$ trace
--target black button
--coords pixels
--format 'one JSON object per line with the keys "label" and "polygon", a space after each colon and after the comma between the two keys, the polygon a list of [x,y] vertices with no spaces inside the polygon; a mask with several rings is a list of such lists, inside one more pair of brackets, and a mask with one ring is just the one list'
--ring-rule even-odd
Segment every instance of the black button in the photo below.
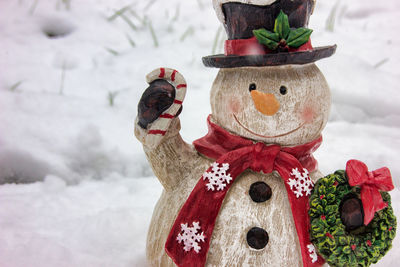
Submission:
{"label": "black button", "polygon": [[247,242],[249,246],[253,248],[258,250],[262,249],[268,244],[269,238],[268,233],[263,229],[258,227],[254,227],[250,229],[247,234]]}
{"label": "black button", "polygon": [[270,199],[272,195],[272,190],[269,185],[268,185],[265,183],[260,181],[260,182],[253,183],[250,187],[249,194],[252,200],[255,202],[259,203],[264,202]]}

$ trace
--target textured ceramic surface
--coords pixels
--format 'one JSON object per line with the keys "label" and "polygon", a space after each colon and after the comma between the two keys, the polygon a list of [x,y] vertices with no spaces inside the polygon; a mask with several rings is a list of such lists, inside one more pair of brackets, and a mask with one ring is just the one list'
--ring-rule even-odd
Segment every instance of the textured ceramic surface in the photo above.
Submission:
{"label": "textured ceramic surface", "polygon": [[[232,133],[251,139],[268,143],[275,143],[283,146],[304,144],[319,136],[328,119],[330,104],[330,95],[328,86],[322,74],[314,64],[300,66],[290,66],[255,68],[239,68],[220,71],[214,83],[211,94],[211,101],[213,121]],[[264,174],[246,170],[235,182],[225,198],[215,226],[207,259],[207,266],[302,266],[301,253],[291,210],[283,180],[276,173]],[[174,266],[174,262],[165,254],[164,245],[172,225],[181,207],[204,172],[213,161],[198,154],[192,146],[185,143],[179,135],[180,126],[178,117],[172,123],[161,144],[155,149],[146,146],[146,130],[136,126],[135,134],[144,145],[145,152],[154,172],[164,187],[164,191],[155,208],[147,239],[147,258],[151,266]],[[263,93],[273,94],[280,104],[279,110],[273,116],[267,116],[258,111],[249,90],[249,85],[255,83],[258,90]],[[250,247],[246,239],[247,232],[254,227],[259,227],[268,232],[269,241],[265,248],[257,250]],[[265,202],[257,203],[252,200],[249,194],[249,190],[252,184],[260,181],[264,182],[272,188],[272,197]],[[310,175],[314,181],[323,176],[316,170]],[[288,89],[283,96],[280,89],[283,85]]]}

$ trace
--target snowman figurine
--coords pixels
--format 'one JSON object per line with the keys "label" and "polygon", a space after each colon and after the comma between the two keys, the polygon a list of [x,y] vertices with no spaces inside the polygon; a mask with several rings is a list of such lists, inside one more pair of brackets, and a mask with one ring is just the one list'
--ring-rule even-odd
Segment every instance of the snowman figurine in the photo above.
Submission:
{"label": "snowman figurine", "polygon": [[[321,132],[327,123],[331,104],[330,90],[323,75],[314,62],[333,55],[337,46],[312,47],[310,37],[312,30],[306,28],[315,4],[314,0],[213,0],[219,20],[224,24],[228,37],[225,46],[225,54],[206,57],[202,59],[206,66],[221,68],[211,89],[211,103],[212,113],[207,120],[209,131],[206,136],[197,140],[191,145],[184,142],[179,134],[180,126],[179,117],[187,86],[183,76],[175,70],[164,68],[156,69],[147,76],[148,87],[140,100],[135,125],[135,135],[142,143],[149,162],[164,189],[154,211],[147,238],[147,259],[151,266],[319,266],[325,262],[312,243],[310,235],[310,196],[316,181],[323,177],[312,154],[322,143]],[[364,213],[361,207],[355,208],[344,209],[345,226],[351,227]]]}

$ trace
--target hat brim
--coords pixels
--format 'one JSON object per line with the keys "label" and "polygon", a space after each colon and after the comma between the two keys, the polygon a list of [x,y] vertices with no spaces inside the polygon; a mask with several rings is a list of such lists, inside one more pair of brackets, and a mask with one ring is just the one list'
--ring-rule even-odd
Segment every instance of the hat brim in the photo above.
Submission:
{"label": "hat brim", "polygon": [[290,52],[286,52],[274,53],[262,55],[256,55],[240,56],[232,55],[226,56],[222,54],[203,57],[203,63],[206,67],[223,68],[250,67],[276,66],[283,65],[287,65],[294,64],[299,65],[312,63],[321,59],[329,57],[333,55],[336,51],[337,45],[331,46],[317,47],[307,51]]}

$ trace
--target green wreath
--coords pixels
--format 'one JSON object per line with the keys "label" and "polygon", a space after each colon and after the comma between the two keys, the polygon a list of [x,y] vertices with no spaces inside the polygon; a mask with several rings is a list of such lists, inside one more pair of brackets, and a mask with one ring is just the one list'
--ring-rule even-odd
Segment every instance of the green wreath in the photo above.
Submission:
{"label": "green wreath", "polygon": [[363,226],[353,231],[348,232],[341,219],[339,209],[342,200],[351,193],[359,197],[360,193],[360,188],[350,186],[345,171],[336,171],[335,173],[320,179],[316,184],[310,198],[310,208],[309,212],[311,225],[311,240],[318,252],[327,262],[330,266],[367,266],[377,263],[387,252],[391,248],[396,232],[396,218],[393,212],[390,195],[385,192],[381,192],[382,199],[388,203],[388,207],[376,213],[373,220],[366,226]]}

